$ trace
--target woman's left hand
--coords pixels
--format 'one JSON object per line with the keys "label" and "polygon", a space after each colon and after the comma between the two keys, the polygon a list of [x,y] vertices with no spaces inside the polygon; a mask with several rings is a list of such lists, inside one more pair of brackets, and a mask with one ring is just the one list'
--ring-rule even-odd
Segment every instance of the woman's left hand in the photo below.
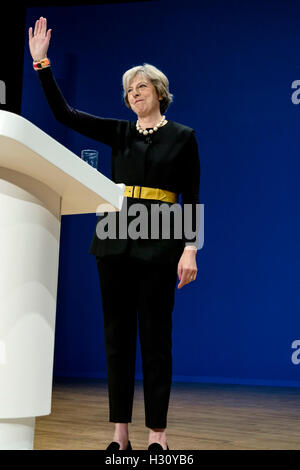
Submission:
{"label": "woman's left hand", "polygon": [[177,272],[180,282],[177,287],[179,289],[190,282],[196,279],[197,274],[197,270],[196,257],[197,250],[184,250],[184,251],[179,261],[178,265]]}

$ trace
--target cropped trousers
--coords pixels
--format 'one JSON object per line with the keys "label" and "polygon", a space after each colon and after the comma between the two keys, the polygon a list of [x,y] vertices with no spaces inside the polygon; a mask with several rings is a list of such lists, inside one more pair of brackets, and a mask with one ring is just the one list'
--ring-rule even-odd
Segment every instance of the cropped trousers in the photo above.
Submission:
{"label": "cropped trousers", "polygon": [[97,264],[99,276],[104,320],[104,331],[108,384],[109,408],[109,422],[127,423],[131,422],[132,418],[135,376],[137,334],[138,330],[141,349],[145,414],[145,426],[151,428],[166,428],[172,377],[172,314],[174,306],[176,284],[177,280],[177,265],[152,263],[132,258],[128,254],[97,258]]}

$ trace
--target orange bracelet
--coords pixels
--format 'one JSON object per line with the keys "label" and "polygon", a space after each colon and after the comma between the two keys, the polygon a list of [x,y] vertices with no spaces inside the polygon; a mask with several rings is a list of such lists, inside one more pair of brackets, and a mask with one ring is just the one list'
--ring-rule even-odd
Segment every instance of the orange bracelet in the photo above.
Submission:
{"label": "orange bracelet", "polygon": [[39,61],[35,62],[34,60],[33,65],[33,67],[36,71],[41,69],[44,68],[49,67],[51,64],[49,59],[48,58],[44,58]]}

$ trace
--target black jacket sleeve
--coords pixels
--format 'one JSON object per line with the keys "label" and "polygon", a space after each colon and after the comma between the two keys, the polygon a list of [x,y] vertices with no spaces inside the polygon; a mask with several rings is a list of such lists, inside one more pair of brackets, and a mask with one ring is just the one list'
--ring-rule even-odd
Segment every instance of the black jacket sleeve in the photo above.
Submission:
{"label": "black jacket sleeve", "polygon": [[68,104],[63,95],[54,77],[51,67],[47,67],[37,71],[38,76],[46,98],[55,119],[61,123],[86,136],[94,139],[110,146],[115,145],[121,129],[122,124],[127,122],[116,119],[104,118],[100,117],[75,109]]}
{"label": "black jacket sleeve", "polygon": [[[200,182],[200,176],[201,172],[200,165],[200,161],[197,141],[195,135],[194,129],[184,149],[183,171],[182,202],[183,230],[183,238],[186,247],[188,245],[195,245],[198,249],[198,241],[200,225],[200,202],[199,198]],[[197,234],[195,236],[191,237],[193,231]]]}

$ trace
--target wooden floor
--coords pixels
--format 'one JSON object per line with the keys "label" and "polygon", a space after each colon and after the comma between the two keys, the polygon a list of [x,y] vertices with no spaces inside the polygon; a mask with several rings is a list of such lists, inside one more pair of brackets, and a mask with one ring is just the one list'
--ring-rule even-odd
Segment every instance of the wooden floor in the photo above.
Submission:
{"label": "wooden floor", "polygon": [[[293,450],[300,449],[300,389],[292,388],[248,387],[248,386],[173,383],[171,394],[168,417],[167,439],[170,450],[233,450],[262,449]],[[51,415],[36,418],[35,450],[61,450],[65,449],[90,450],[104,449],[112,441],[114,425],[108,421],[108,404],[107,385],[105,380],[89,381],[70,380],[66,381],[56,380],[53,387]],[[132,423],[129,424],[129,432],[133,450],[143,450],[147,448],[149,430],[145,426],[142,382],[136,380]]]}

